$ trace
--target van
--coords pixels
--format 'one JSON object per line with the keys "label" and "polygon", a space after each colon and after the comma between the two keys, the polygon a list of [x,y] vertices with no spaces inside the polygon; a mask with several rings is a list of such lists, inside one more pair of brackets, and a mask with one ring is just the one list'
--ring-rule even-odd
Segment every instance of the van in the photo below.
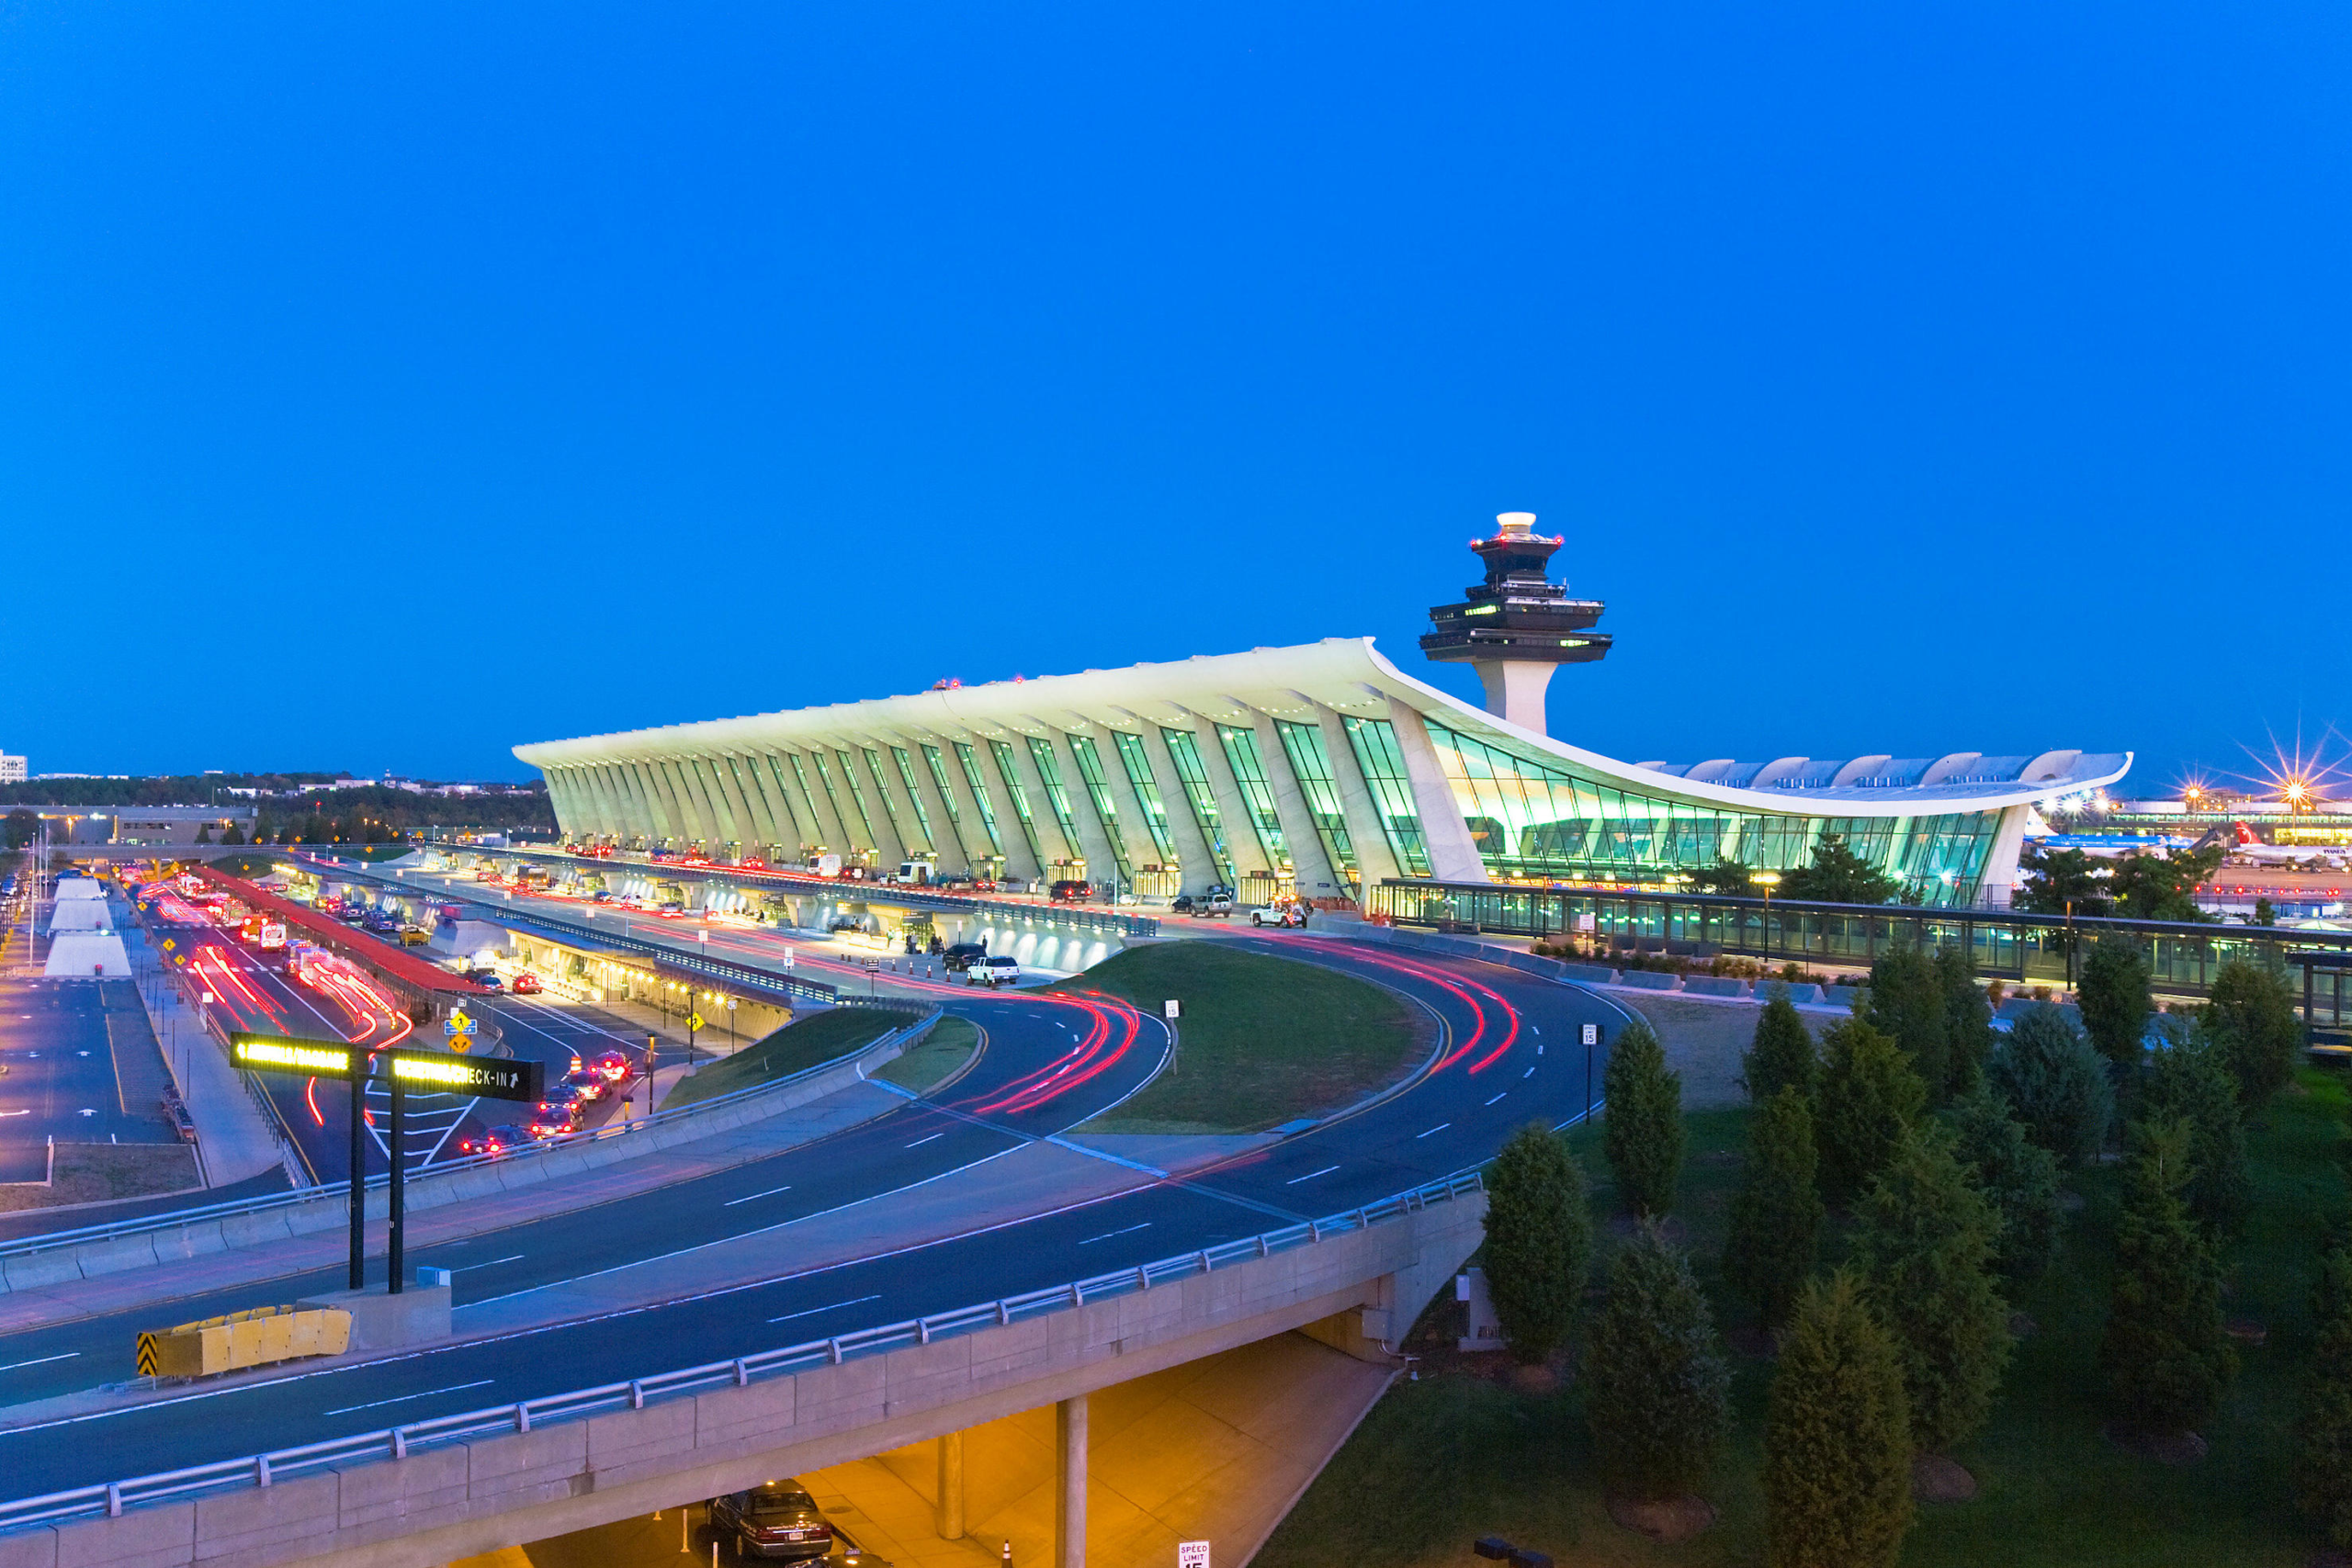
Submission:
{"label": "van", "polygon": [[993,987],[1004,985],[1017,985],[1023,976],[1019,962],[1009,955],[989,955],[971,960],[965,971],[966,985],[983,985]]}

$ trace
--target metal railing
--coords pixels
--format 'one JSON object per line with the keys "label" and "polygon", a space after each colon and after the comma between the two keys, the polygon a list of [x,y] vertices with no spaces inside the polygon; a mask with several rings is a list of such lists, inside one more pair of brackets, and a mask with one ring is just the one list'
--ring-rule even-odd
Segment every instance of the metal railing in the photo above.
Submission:
{"label": "metal railing", "polygon": [[[646,1116],[531,1143],[496,1154],[464,1156],[413,1169],[408,1179],[478,1168],[630,1136],[776,1091],[838,1066],[843,1061],[917,1034],[938,1020],[941,1010],[932,1007],[903,1028],[891,1031],[837,1057],[779,1078]],[[313,1187],[0,1242],[0,1259],[90,1242],[112,1240],[214,1220],[234,1218],[324,1200],[338,1202],[348,1183],[340,1179],[328,1187]],[[371,1191],[388,1187],[390,1172],[369,1175],[363,1186]]]}
{"label": "metal railing", "polygon": [[1475,1170],[1461,1172],[1351,1211],[1116,1271],[922,1317],[650,1376],[430,1419],[349,1437],[0,1503],[0,1530],[87,1517],[118,1517],[130,1507],[272,1483],[356,1461],[397,1460],[447,1444],[628,1409],[710,1389],[744,1386],[789,1373],[1029,1320],[1348,1235],[1483,1190],[1482,1177]]}

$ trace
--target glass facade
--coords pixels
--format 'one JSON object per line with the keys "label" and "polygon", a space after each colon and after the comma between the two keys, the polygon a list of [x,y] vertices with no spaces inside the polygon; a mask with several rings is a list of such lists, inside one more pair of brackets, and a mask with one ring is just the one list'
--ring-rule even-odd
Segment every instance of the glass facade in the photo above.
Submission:
{"label": "glass facade", "polygon": [[1111,848],[1120,878],[1129,883],[1134,880],[1134,867],[1126,846],[1096,745],[1090,737],[1073,734],[1065,737],[1079,773]]}
{"label": "glass facade", "polygon": [[[867,847],[879,851],[879,837],[875,833],[868,809],[863,796],[863,789],[858,780],[854,761],[846,751],[836,749],[834,754],[838,761],[841,772],[866,836]],[[824,773],[823,757],[820,753],[819,760],[820,777]]]}
{"label": "glass facade", "polygon": [[[813,816],[815,813],[815,798],[808,786],[806,769],[800,752],[788,753],[795,775],[799,783],[803,795],[809,801]],[[817,761],[820,781],[824,785],[829,803],[833,807],[833,818],[837,823],[842,820],[829,781],[825,776],[821,756]]]}
{"label": "glass facade", "polygon": [[1254,729],[1220,724],[1216,728],[1218,738],[1252,818],[1253,826],[1268,861],[1268,869],[1287,872],[1292,866],[1271,785],[1262,762]]}
{"label": "glass facade", "polygon": [[1657,880],[1730,857],[1756,869],[1788,870],[1807,864],[1822,835],[1840,833],[1852,850],[1905,884],[1906,898],[1925,906],[1971,903],[1999,820],[1998,809],[1901,818],[1845,818],[1738,811],[1650,796],[1509,752],[1432,722],[1428,728],[1441,764],[1488,872],[1508,880],[1606,878]]}
{"label": "glass facade", "polygon": [[1111,732],[1125,773],[1142,809],[1146,827],[1158,852],[1159,863],[1164,869],[1176,867],[1179,862],[1169,824],[1164,801],[1159,791],[1149,764],[1143,736],[1114,730]]}
{"label": "glass facade", "polygon": [[[951,825],[951,831],[961,848],[962,840],[960,814],[955,800],[943,758],[936,747],[928,743],[919,743],[926,764]],[[909,786],[912,794],[911,781]]]}
{"label": "glass facade", "polygon": [[1015,753],[1008,741],[991,739],[989,744],[1016,817],[1032,854],[1041,869],[1049,863],[1040,842],[1032,808],[1017,770]]}
{"label": "glass facade", "polygon": [[973,748],[967,742],[952,742],[978,812],[993,854],[1001,857],[1003,852],[1000,830],[987,785],[982,777]]}
{"label": "glass facade", "polygon": [[1277,719],[1276,729],[1307,807],[1308,812],[1331,864],[1350,885],[1359,884],[1362,878],[1345,820],[1340,794],[1318,725]]}
{"label": "glass facade", "polygon": [[1028,737],[1027,742],[1033,761],[1044,784],[1051,809],[1073,857],[1082,858],[1081,845],[1083,841],[1079,832],[1069,797],[1049,741],[1043,737]]}
{"label": "glass facade", "polygon": [[1392,724],[1386,720],[1343,716],[1342,724],[1377,809],[1390,847],[1400,868],[1408,875],[1426,876],[1431,873],[1426,840],[1402,754]]}
{"label": "glass facade", "polygon": [[1235,867],[1224,834],[1220,812],[1193,732],[1164,727],[1160,729],[1197,827],[1208,846],[1223,884],[1229,887],[1236,886]]}
{"label": "glass facade", "polygon": [[775,756],[772,753],[761,754],[766,763],[769,775],[774,781],[777,797],[784,803],[787,816],[791,818],[793,830],[804,848],[814,845],[818,830],[800,822],[801,807],[795,804]]}
{"label": "glass facade", "polygon": [[890,749],[898,773],[910,801],[924,844],[935,851],[936,841],[933,836],[927,808],[922,800],[910,754],[903,747],[893,745]]}

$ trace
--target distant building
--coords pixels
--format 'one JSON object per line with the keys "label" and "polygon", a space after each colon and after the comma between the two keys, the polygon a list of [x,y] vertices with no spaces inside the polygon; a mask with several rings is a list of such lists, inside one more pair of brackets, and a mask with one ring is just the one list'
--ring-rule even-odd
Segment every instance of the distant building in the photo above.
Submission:
{"label": "distant building", "polygon": [[0,784],[19,783],[27,782],[28,775],[27,756],[0,754]]}
{"label": "distant building", "polygon": [[97,806],[74,808],[51,807],[39,808],[40,817],[49,825],[52,842],[62,844],[184,845],[196,843],[201,836],[217,844],[232,825],[249,835],[254,826],[254,810],[245,807],[158,807]]}

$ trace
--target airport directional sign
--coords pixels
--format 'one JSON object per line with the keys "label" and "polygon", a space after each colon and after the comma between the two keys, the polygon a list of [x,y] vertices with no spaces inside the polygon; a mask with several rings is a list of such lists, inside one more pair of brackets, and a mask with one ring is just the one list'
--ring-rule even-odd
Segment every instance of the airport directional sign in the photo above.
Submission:
{"label": "airport directional sign", "polygon": [[407,1089],[535,1102],[544,1097],[544,1067],[535,1060],[449,1055],[439,1052],[389,1049],[372,1051],[350,1043],[235,1032],[232,1036],[232,1059],[239,1068],[354,1081],[368,1077],[370,1057],[379,1060],[390,1081]]}

